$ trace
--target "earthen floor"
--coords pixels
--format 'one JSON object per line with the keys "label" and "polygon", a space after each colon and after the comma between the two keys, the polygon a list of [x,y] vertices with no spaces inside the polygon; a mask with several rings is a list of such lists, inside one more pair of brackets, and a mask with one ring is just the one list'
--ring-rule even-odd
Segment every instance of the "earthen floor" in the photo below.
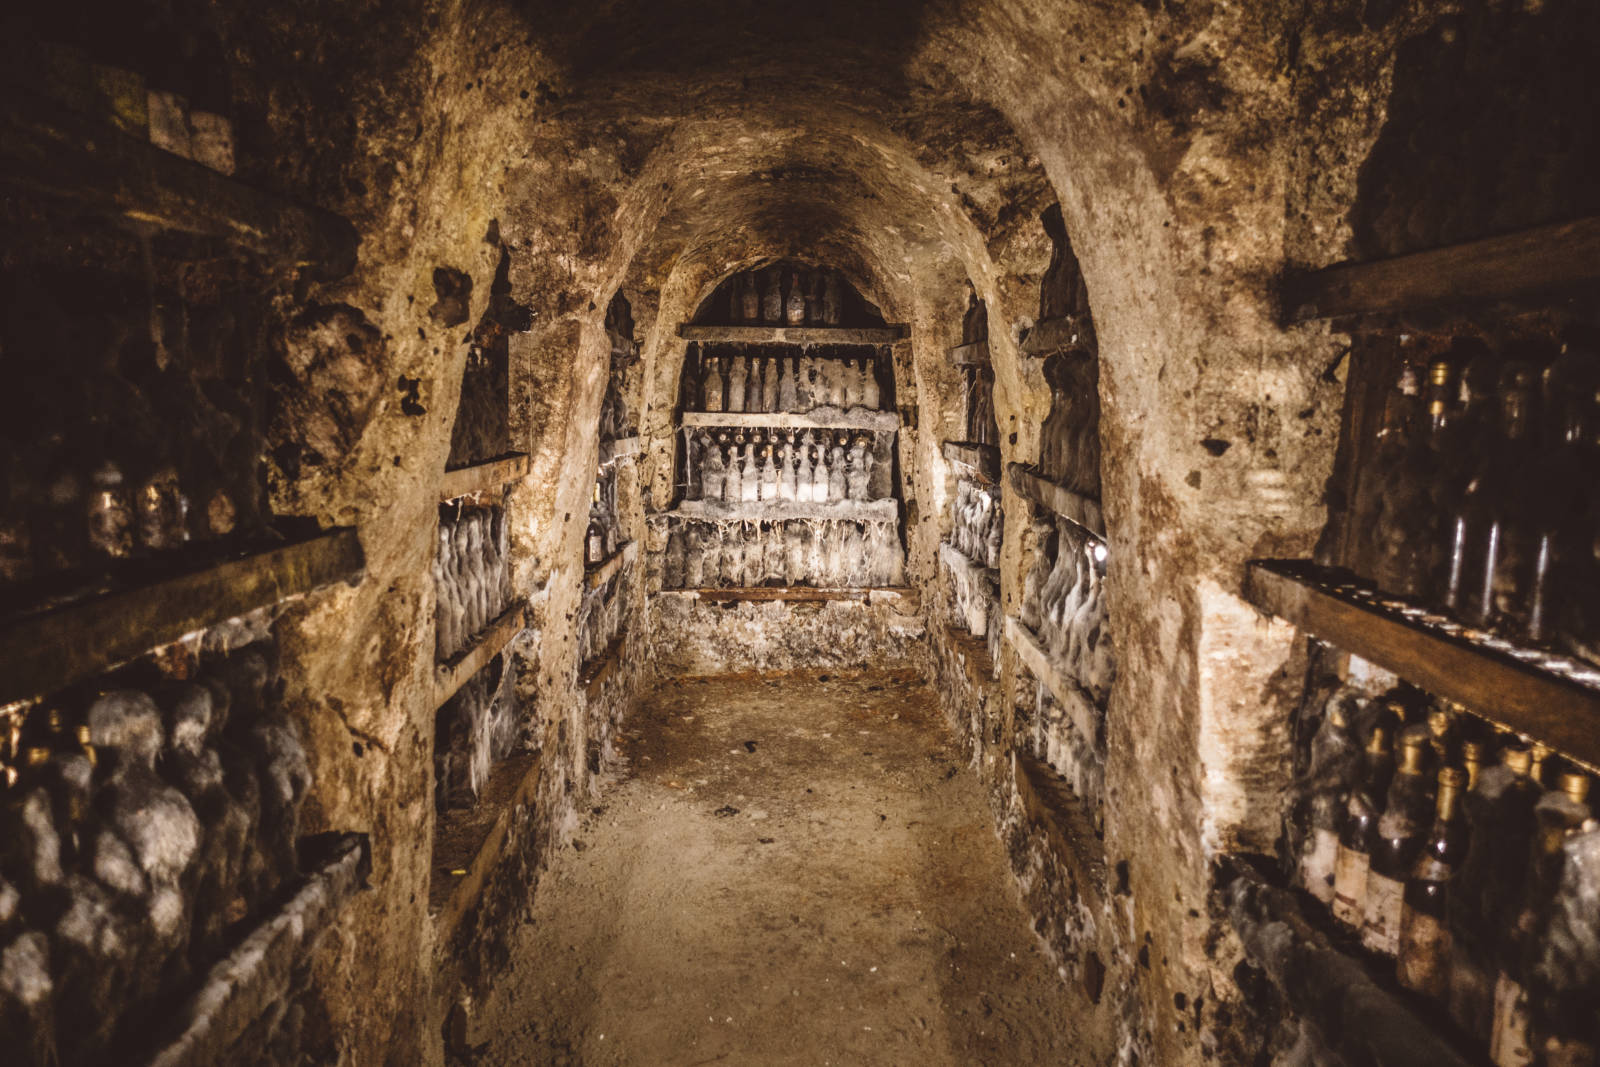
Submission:
{"label": "earthen floor", "polygon": [[471,1058],[481,1064],[1056,1064],[1076,1062],[1060,982],[1026,923],[982,794],[924,684],[905,674],[804,673],[677,680],[644,699],[626,734],[627,769],[555,858],[537,890],[533,920],[516,936],[512,965],[473,1013]]}

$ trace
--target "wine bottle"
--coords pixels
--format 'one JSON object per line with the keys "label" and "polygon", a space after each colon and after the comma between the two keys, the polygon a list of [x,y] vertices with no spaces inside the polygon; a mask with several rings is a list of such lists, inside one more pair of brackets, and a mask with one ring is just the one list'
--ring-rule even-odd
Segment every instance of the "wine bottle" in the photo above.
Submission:
{"label": "wine bottle", "polygon": [[1385,405],[1382,420],[1373,443],[1372,458],[1359,483],[1357,514],[1362,536],[1355,568],[1359,573],[1392,592],[1404,591],[1387,587],[1384,582],[1393,580],[1394,562],[1408,532],[1404,515],[1396,522],[1389,496],[1398,493],[1404,478],[1405,461],[1412,452],[1415,438],[1421,436],[1420,388],[1415,369],[1405,363]]}
{"label": "wine bottle", "polygon": [[1326,906],[1331,906],[1334,899],[1334,874],[1338,856],[1339,836],[1351,789],[1357,784],[1362,767],[1362,752],[1351,730],[1352,713],[1359,713],[1362,697],[1351,687],[1342,687],[1331,695],[1324,705],[1322,721],[1311,742],[1307,771],[1298,787],[1307,811],[1309,831],[1302,855],[1300,876],[1303,887]]}
{"label": "wine bottle", "polygon": [[600,489],[597,481],[593,490],[590,516],[585,535],[585,564],[593,567],[606,559],[605,544],[605,532],[599,518]]}
{"label": "wine bottle", "polygon": [[1445,428],[1441,451],[1441,470],[1436,482],[1436,505],[1446,522],[1440,537],[1444,555],[1434,601],[1446,611],[1464,615],[1470,599],[1469,575],[1480,569],[1483,539],[1480,535],[1485,522],[1477,495],[1472,491],[1478,473],[1494,447],[1498,421],[1494,402],[1503,364],[1499,357],[1476,339],[1458,339],[1451,351],[1462,367],[1456,411]]}
{"label": "wine bottle", "polygon": [[1362,943],[1368,949],[1391,957],[1397,954],[1405,883],[1423,843],[1433,798],[1425,767],[1426,735],[1409,729],[1401,737],[1399,763],[1373,836],[1363,910]]}
{"label": "wine bottle", "polygon": [[1535,831],[1521,895],[1501,942],[1500,967],[1495,986],[1493,1027],[1490,1042],[1490,1058],[1499,1067],[1522,1067],[1536,1063],[1530,1031],[1534,1009],[1529,997],[1527,966],[1537,951],[1537,930],[1555,897],[1559,885],[1565,839],[1592,815],[1587,803],[1588,779],[1582,774],[1563,774],[1557,789],[1547,791],[1534,807]]}
{"label": "wine bottle", "polygon": [[1500,438],[1479,475],[1474,491],[1481,499],[1485,525],[1482,571],[1473,576],[1474,600],[1468,605],[1469,619],[1482,627],[1500,622],[1519,632],[1525,628],[1534,582],[1539,502],[1537,480],[1529,475],[1537,471],[1538,455],[1532,439],[1531,426],[1534,376],[1527,363],[1511,363],[1503,372],[1500,391],[1501,417]]}
{"label": "wine bottle", "polygon": [[1600,1024],[1595,1012],[1600,1002],[1600,888],[1600,822],[1591,819],[1567,835],[1562,846],[1561,873],[1557,889],[1536,936],[1535,947],[1526,966],[1530,984],[1530,1001],[1534,1005],[1530,1045],[1541,1063],[1551,1067],[1593,1067],[1599,1058]]}
{"label": "wine bottle", "polygon": [[1541,389],[1542,471],[1545,490],[1536,494],[1532,584],[1521,636],[1533,644],[1554,643],[1558,627],[1568,613],[1566,598],[1584,592],[1583,569],[1586,561],[1594,560],[1594,536],[1584,521],[1596,483],[1594,456],[1589,448],[1595,411],[1594,398],[1600,383],[1600,358],[1581,345],[1571,345],[1543,371]]}
{"label": "wine bottle", "polygon": [[1439,770],[1435,820],[1404,889],[1397,960],[1397,977],[1402,985],[1439,1000],[1448,996],[1451,945],[1447,914],[1449,885],[1464,859],[1470,834],[1458,802],[1462,791],[1467,785],[1467,772],[1454,766]]}
{"label": "wine bottle", "polygon": [[1364,775],[1362,783],[1349,797],[1335,867],[1333,916],[1350,929],[1359,930],[1363,922],[1370,857],[1382,805],[1394,772],[1393,758],[1389,750],[1388,729],[1382,725],[1373,727],[1364,750]]}

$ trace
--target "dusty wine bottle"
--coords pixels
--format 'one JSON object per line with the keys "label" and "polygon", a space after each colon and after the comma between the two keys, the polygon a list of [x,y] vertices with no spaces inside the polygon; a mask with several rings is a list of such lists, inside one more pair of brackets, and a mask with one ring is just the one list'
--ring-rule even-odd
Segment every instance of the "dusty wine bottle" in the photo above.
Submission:
{"label": "dusty wine bottle", "polygon": [[1362,943],[1368,949],[1391,957],[1397,954],[1405,882],[1420,850],[1432,801],[1425,769],[1426,736],[1409,730],[1401,737],[1399,763],[1372,841],[1363,910]]}
{"label": "dusty wine bottle", "polygon": [[1360,774],[1362,753],[1350,730],[1350,712],[1359,710],[1360,696],[1354,689],[1343,687],[1330,696],[1324,705],[1323,720],[1312,740],[1309,764],[1299,788],[1307,806],[1309,830],[1301,861],[1301,882],[1305,889],[1326,906],[1331,906],[1334,899],[1334,874],[1338,856],[1339,834],[1350,792]]}
{"label": "dusty wine bottle", "polygon": [[1435,821],[1405,887],[1399,934],[1397,977],[1402,985],[1436,999],[1447,997],[1451,949],[1447,910],[1449,884],[1462,863],[1468,844],[1468,828],[1460,810],[1459,798],[1468,781],[1466,771],[1455,767],[1446,767],[1439,771]]}
{"label": "dusty wine bottle", "polygon": [[1377,822],[1393,771],[1393,758],[1389,750],[1387,727],[1377,726],[1372,729],[1364,750],[1364,778],[1360,787],[1352,792],[1349,799],[1335,866],[1333,914],[1338,921],[1357,931],[1363,924],[1370,855]]}

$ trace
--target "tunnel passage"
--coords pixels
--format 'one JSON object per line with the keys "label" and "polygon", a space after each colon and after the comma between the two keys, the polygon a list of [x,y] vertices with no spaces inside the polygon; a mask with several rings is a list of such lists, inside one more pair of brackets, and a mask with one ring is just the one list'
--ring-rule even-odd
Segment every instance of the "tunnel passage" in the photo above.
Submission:
{"label": "tunnel passage", "polygon": [[[1592,6],[1579,0],[1231,5],[1014,0],[784,6],[409,0],[379,6],[138,0],[92,19],[67,6],[6,12],[0,126],[0,361],[6,372],[0,477],[0,1039],[34,1063],[227,1062],[435,1063],[464,1059],[546,874],[620,785],[640,700],[695,674],[898,667],[925,680],[979,813],[996,834],[1061,993],[1053,1011],[1088,1062],[1247,1063],[1277,1054],[1447,1062],[1493,1043],[1486,991],[1505,980],[1500,1057],[1580,1058],[1595,990],[1585,915],[1550,906],[1578,891],[1595,722],[1591,462],[1594,224]],[[1350,827],[1351,796],[1432,827],[1446,771],[1472,765],[1546,814],[1541,860],[1513,832],[1492,865],[1469,849],[1458,870],[1474,904],[1404,919],[1410,832],[1381,854]],[[1429,919],[1452,936],[1448,1005]],[[1507,478],[1494,455],[1526,456],[1536,478]],[[1510,944],[1484,920],[1516,910]]]}

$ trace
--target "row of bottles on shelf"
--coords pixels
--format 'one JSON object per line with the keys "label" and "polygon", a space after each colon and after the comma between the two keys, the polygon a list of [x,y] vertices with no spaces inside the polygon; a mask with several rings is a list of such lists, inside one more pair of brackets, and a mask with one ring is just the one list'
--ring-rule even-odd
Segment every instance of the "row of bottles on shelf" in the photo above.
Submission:
{"label": "row of bottles on shelf", "polygon": [[976,565],[992,569],[998,567],[1003,531],[1003,516],[998,492],[981,486],[964,477],[958,481],[956,497],[953,508],[952,546]]}
{"label": "row of bottles on shelf", "polygon": [[1485,1046],[1497,1067],[1595,1063],[1595,1006],[1600,1000],[1600,824],[1591,819],[1590,779],[1575,766],[1560,764],[1545,747],[1491,729],[1460,706],[1400,687],[1372,701],[1346,685],[1326,700],[1295,795],[1301,884],[1372,952],[1394,958],[1399,983],[1439,1002],[1465,1032]]}
{"label": "row of bottles on shelf", "polygon": [[884,399],[877,375],[876,359],[869,357],[858,359],[809,355],[761,357],[740,354],[724,357],[705,354],[703,349],[696,379],[700,391],[690,402],[698,402],[700,411],[715,413],[810,413],[819,409],[879,411]]}
{"label": "row of bottles on shelf", "polygon": [[698,478],[691,478],[687,490],[688,499],[728,503],[782,501],[802,502],[859,501],[874,499],[875,441],[869,435],[822,431],[775,433],[723,431],[714,436],[706,432],[692,437],[688,463]]}
{"label": "row of bottles on shelf", "polygon": [[495,763],[512,754],[521,742],[523,725],[517,711],[514,658],[508,649],[476,673],[436,712],[433,758],[435,773],[435,805],[439,812],[474,807]]}
{"label": "row of bottles on shelf", "polygon": [[1105,763],[1102,739],[1103,719],[1090,725],[1092,733],[1087,734],[1077,726],[1080,721],[1042,681],[1036,681],[1032,687],[1019,686],[1017,690],[1018,707],[1014,723],[1019,732],[1018,747],[1032,753],[1064,778],[1089,815],[1097,833],[1103,832],[1105,785]]}
{"label": "row of bottles on shelf", "polygon": [[962,380],[965,442],[997,448],[999,444],[999,433],[995,415],[993,394],[994,386],[994,377],[992,369],[986,366],[970,366],[963,368]]}
{"label": "row of bottles on shelf", "polygon": [[[974,636],[986,638],[992,656],[998,652],[998,643],[1001,626],[998,579],[994,573],[981,567],[950,566],[945,569],[949,577],[953,612],[956,623]],[[946,545],[946,550],[955,551],[954,546]]]}
{"label": "row of bottles on shelf", "polygon": [[[209,644],[180,679],[162,676],[147,661],[108,682],[118,688],[77,690],[1,718],[0,767],[7,783],[0,798],[0,953],[6,977],[0,984],[0,1031],[22,1063],[105,1063],[126,1032],[143,1030],[142,1012],[183,988],[223,953],[243,920],[260,914],[295,875],[300,806],[312,776],[298,727],[282,708],[276,649],[268,639],[227,654]],[[264,623],[249,636],[266,635]]]}
{"label": "row of bottles on shelf", "polygon": [[1600,354],[1574,343],[1546,362],[1531,349],[1508,361],[1476,340],[1460,340],[1426,367],[1426,385],[1408,363],[1388,399],[1354,508],[1359,534],[1353,568],[1388,592],[1421,600],[1467,624],[1538,646],[1556,647],[1600,664]]}
{"label": "row of bottles on shelf", "polygon": [[604,465],[599,471],[592,493],[589,520],[586,528],[584,546],[584,560],[587,567],[597,566],[612,557],[623,543],[617,497],[616,469],[614,465]]}
{"label": "row of bottles on shelf", "polygon": [[175,469],[163,467],[135,485],[116,462],[106,461],[94,468],[85,482],[64,471],[45,488],[51,505],[26,519],[0,521],[0,580],[22,581],[41,571],[69,569],[80,564],[80,552],[104,562],[150,557],[179,548],[193,541],[204,541],[234,533],[240,519],[233,499],[225,489],[217,488],[205,497],[203,510],[197,512]]}
{"label": "row of bottles on shelf", "polygon": [[580,663],[588,664],[601,654],[621,632],[625,619],[626,602],[631,582],[630,567],[621,567],[605,581],[585,590],[581,600],[577,632]]}
{"label": "row of bottles on shelf", "polygon": [[511,574],[509,560],[509,532],[503,507],[469,507],[447,504],[441,505],[436,552],[431,568],[436,596],[436,658],[442,662],[464,651],[492,621],[505,611],[511,600]]}
{"label": "row of bottles on shelf", "polygon": [[1066,518],[1054,517],[1034,521],[1033,538],[1038,547],[1032,566],[1024,577],[1020,622],[1035,635],[1053,663],[1076,680],[1098,705],[1104,705],[1114,680],[1116,662],[1106,615],[1105,588],[1107,544]]}
{"label": "row of bottles on shelf", "polygon": [[1046,480],[1095,499],[1100,496],[1100,470],[1098,360],[1095,354],[1080,352],[1071,354],[1057,353],[1046,359],[1043,370],[1052,396],[1051,409],[1041,426],[1040,456],[1037,470]]}
{"label": "row of bottles on shelf", "polygon": [[827,269],[807,270],[773,265],[763,270],[744,272],[732,278],[727,288],[729,295],[729,321],[736,324],[802,326],[806,325],[839,326],[844,318],[844,286],[838,272]]}
{"label": "row of bottles on shelf", "polygon": [[690,520],[676,524],[669,534],[663,562],[663,589],[775,587],[859,588],[899,586],[903,580],[903,552],[895,521],[801,520],[778,522],[730,522]]}

